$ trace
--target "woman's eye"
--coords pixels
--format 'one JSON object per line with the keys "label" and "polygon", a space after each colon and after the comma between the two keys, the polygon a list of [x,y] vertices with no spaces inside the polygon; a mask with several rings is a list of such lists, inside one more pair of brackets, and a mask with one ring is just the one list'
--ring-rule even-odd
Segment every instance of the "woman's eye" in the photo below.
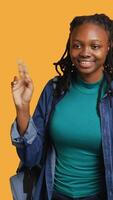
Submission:
{"label": "woman's eye", "polygon": [[72,48],[79,49],[81,48],[81,45],[79,44],[73,44]]}
{"label": "woman's eye", "polygon": [[100,48],[100,45],[92,45],[92,47],[91,45],[92,49],[96,50]]}

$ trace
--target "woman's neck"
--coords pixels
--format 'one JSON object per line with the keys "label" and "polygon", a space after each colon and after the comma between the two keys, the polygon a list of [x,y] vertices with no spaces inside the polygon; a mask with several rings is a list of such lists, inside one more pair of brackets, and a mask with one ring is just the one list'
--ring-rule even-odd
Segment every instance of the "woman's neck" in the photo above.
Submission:
{"label": "woman's neck", "polygon": [[102,73],[95,76],[93,74],[91,77],[91,74],[82,74],[78,73],[79,77],[85,82],[87,83],[91,83],[98,82],[103,76],[103,71]]}

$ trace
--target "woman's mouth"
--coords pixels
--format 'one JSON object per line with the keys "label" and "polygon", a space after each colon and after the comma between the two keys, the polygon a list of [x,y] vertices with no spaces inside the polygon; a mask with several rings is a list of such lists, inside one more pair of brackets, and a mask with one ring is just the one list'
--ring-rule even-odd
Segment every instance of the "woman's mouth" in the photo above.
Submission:
{"label": "woman's mouth", "polygon": [[81,68],[89,68],[93,66],[91,65],[95,62],[93,61],[92,61],[86,60],[88,61],[84,60],[79,60],[78,63]]}

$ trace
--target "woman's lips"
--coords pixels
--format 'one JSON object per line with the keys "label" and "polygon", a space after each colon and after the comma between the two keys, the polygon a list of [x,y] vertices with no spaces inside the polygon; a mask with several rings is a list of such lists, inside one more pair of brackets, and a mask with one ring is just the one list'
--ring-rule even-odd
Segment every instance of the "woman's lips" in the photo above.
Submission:
{"label": "woman's lips", "polygon": [[93,61],[80,61],[79,59],[79,63],[78,63],[80,67],[84,68],[88,68],[93,66],[91,65],[95,62]]}

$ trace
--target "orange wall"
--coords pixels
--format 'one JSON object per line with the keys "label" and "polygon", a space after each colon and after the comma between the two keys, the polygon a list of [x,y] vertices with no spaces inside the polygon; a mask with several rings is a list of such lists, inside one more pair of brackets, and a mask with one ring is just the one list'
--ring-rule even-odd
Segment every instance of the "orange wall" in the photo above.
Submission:
{"label": "orange wall", "polygon": [[33,1],[27,0],[5,0],[0,2],[0,72],[0,89],[1,93],[0,98],[0,111],[1,115],[0,132],[1,136],[0,149],[0,197],[1,200],[11,200],[12,198],[9,185],[9,177],[14,174],[18,163],[18,159],[16,154],[15,149],[11,144],[10,137],[10,128],[11,124],[15,117],[15,111],[13,103],[11,96],[10,87],[10,83],[13,78],[13,76],[17,74],[17,67],[16,62],[19,58],[23,59],[28,66],[29,72],[31,76],[34,81],[35,89],[33,97],[31,104],[31,114],[33,111],[40,93],[44,85],[49,78],[53,77],[56,73],[52,64],[55,61],[63,54],[69,31],[69,24],[73,17],[79,15],[91,14],[96,13],[105,13],[113,18],[113,0],[77,0],[59,0],[55,1],[51,0],[46,1],[32,0]]}

